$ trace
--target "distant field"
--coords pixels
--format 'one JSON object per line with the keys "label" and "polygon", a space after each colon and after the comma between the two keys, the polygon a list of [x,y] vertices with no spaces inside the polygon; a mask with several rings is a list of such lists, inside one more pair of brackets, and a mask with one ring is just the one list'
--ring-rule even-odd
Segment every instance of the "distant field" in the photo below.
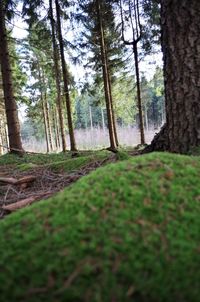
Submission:
{"label": "distant field", "polygon": [[[109,145],[109,136],[108,131],[98,128],[91,129],[83,129],[75,130],[76,141],[77,143],[78,149],[85,150],[90,149],[96,149],[106,147]],[[118,137],[120,145],[127,146],[137,146],[140,142],[140,135],[138,129],[131,127],[122,128],[121,126],[117,128],[118,133]],[[34,139],[32,139],[23,143],[24,148],[28,151],[39,152],[46,152],[46,145],[45,141],[37,141]],[[155,134],[160,129],[153,129],[148,131],[145,131],[145,135],[146,143],[150,143]],[[69,147],[69,137],[67,137],[67,143]]]}

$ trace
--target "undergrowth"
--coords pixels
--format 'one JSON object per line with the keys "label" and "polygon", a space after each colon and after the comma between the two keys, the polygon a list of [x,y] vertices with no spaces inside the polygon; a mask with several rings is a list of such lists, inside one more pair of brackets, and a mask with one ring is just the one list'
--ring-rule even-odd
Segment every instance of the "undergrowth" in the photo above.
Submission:
{"label": "undergrowth", "polygon": [[200,221],[199,217],[200,207],[200,161],[198,157],[181,156],[164,153],[154,153],[130,159],[98,169],[50,199],[36,204],[9,216],[0,223],[0,283],[1,301],[22,301],[35,302],[46,301],[50,302],[63,301],[76,302],[80,301],[103,302],[117,301],[122,302],[170,302],[174,301],[189,302],[198,302],[200,295],[199,287],[200,273]]}

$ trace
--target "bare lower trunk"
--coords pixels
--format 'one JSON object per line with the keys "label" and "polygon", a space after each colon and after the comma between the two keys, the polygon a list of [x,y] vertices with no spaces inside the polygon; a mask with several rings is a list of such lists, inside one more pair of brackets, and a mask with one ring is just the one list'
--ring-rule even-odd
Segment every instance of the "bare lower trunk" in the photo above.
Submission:
{"label": "bare lower trunk", "polygon": [[58,33],[59,44],[60,48],[60,52],[62,68],[63,77],[64,87],[64,91],[66,102],[67,113],[68,125],[70,141],[70,147],[71,151],[77,151],[75,139],[74,132],[72,117],[71,106],[71,102],[69,93],[68,82],[68,73],[65,60],[64,49],[62,33],[61,27],[60,8],[58,0],[55,0],[56,8],[57,19]]}
{"label": "bare lower trunk", "polygon": [[0,122],[0,155],[3,155],[4,152],[3,147],[3,136],[2,129],[1,120]]}
{"label": "bare lower trunk", "polygon": [[101,45],[101,57],[103,74],[104,86],[105,97],[107,114],[108,124],[109,133],[110,143],[110,147],[112,151],[116,150],[117,146],[114,133],[113,121],[112,114],[112,110],[109,91],[110,91],[109,87],[108,74],[107,64],[106,53],[104,36],[104,32],[103,27],[101,15],[101,9],[99,0],[96,0],[97,11],[99,24],[100,43]]}
{"label": "bare lower trunk", "polygon": [[55,145],[55,149],[58,150],[58,146],[57,131],[56,126],[55,113],[55,109],[53,109],[52,112],[52,123],[53,133]]}
{"label": "bare lower trunk", "polygon": [[[56,125],[57,139],[58,148],[62,147],[61,146],[60,137],[60,128],[58,122],[57,113],[57,109],[55,112],[55,121]],[[64,132],[65,134],[65,130],[64,128]]]}
{"label": "bare lower trunk", "polygon": [[49,104],[48,104],[46,92],[45,91],[44,97],[46,116],[47,126],[47,130],[49,141],[49,147],[50,151],[53,151],[52,133],[51,126],[50,115]]}
{"label": "bare lower trunk", "polygon": [[200,146],[200,58],[199,54],[200,48],[200,41],[199,37],[200,29],[200,24],[199,20],[200,10],[199,0],[182,1],[172,0],[161,0],[162,45],[164,64],[165,97],[166,101],[166,125],[152,142],[151,149],[156,150],[160,149],[180,153],[187,153],[193,147]]}
{"label": "bare lower trunk", "polygon": [[91,106],[89,106],[89,110],[90,120],[90,127],[92,131],[93,129],[93,125],[92,112]]}
{"label": "bare lower trunk", "polygon": [[44,101],[43,95],[41,94],[42,103],[43,115],[44,128],[45,132],[46,145],[47,153],[49,152],[49,142],[48,137],[47,126],[46,111]]}
{"label": "bare lower trunk", "polygon": [[104,111],[102,107],[101,109],[102,123],[102,128],[104,132],[105,130],[105,124]]}
{"label": "bare lower trunk", "polygon": [[137,95],[138,108],[139,118],[139,122],[140,136],[141,144],[145,144],[144,127],[143,118],[142,107],[141,94],[140,83],[139,68],[138,55],[137,42],[133,43],[133,47],[135,63],[135,71],[136,77]]}
{"label": "bare lower trunk", "polygon": [[5,9],[4,5],[5,1],[0,1],[0,62],[2,75],[5,104],[6,115],[7,119],[8,130],[9,142],[10,151],[20,154],[24,153],[22,146],[20,134],[20,129],[16,102],[14,96],[12,77],[12,73],[10,63],[9,53],[5,23]]}
{"label": "bare lower trunk", "polygon": [[52,43],[53,49],[54,63],[55,77],[56,81],[57,99],[57,104],[59,119],[60,124],[60,128],[62,144],[62,151],[65,152],[66,150],[66,141],[65,137],[64,124],[62,108],[61,92],[60,81],[61,76],[60,75],[59,56],[58,49],[56,41],[55,27],[53,15],[52,0],[49,0],[50,14],[50,18],[52,34]]}
{"label": "bare lower trunk", "polygon": [[109,72],[109,68],[108,70],[108,78],[109,88],[110,100],[111,106],[112,116],[113,126],[114,134],[117,147],[118,145],[119,147],[119,143],[117,134],[116,121],[114,109],[112,94],[112,89],[110,76]]}

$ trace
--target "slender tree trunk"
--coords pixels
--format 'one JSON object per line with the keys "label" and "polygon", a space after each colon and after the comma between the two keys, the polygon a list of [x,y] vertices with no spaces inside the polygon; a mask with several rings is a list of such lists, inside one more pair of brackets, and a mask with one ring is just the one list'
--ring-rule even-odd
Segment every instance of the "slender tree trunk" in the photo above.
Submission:
{"label": "slender tree trunk", "polygon": [[106,61],[106,51],[105,46],[104,33],[101,15],[101,10],[100,1],[98,0],[96,0],[97,12],[99,24],[100,41],[101,47],[101,57],[103,73],[104,86],[105,96],[106,105],[108,124],[109,134],[110,142],[110,146],[111,150],[115,151],[117,147],[116,141],[115,139],[113,123],[112,114],[112,109],[110,100],[110,96],[109,91],[110,91],[109,86],[108,75],[107,70],[108,72]]}
{"label": "slender tree trunk", "polygon": [[15,101],[13,88],[12,75],[11,67],[10,62],[9,53],[5,23],[5,10],[4,3],[6,2],[1,0],[0,3],[0,62],[2,74],[3,86],[6,114],[8,127],[9,143],[10,151],[21,155],[24,153],[21,140],[20,133],[20,129],[18,117],[16,101]]}
{"label": "slender tree trunk", "polygon": [[50,150],[49,143],[48,132],[47,117],[45,101],[43,90],[43,80],[40,67],[38,62],[37,60],[38,66],[39,79],[40,87],[40,96],[42,104],[42,108],[43,118],[45,134],[46,142],[46,146],[47,152],[48,154]]}
{"label": "slender tree trunk", "polygon": [[52,0],[49,0],[50,16],[51,27],[52,35],[53,57],[54,55],[54,66],[56,83],[57,97],[57,104],[59,119],[60,124],[60,128],[62,144],[62,151],[65,152],[66,150],[66,141],[65,137],[64,124],[62,108],[61,92],[60,81],[60,75],[59,56],[58,49],[56,41],[55,26],[53,15]]}
{"label": "slender tree trunk", "polygon": [[104,111],[102,107],[101,108],[102,123],[102,128],[104,132],[105,130],[105,124]]}
{"label": "slender tree trunk", "polygon": [[158,150],[166,150],[177,153],[187,153],[191,148],[200,146],[200,54],[200,40],[199,36],[200,30],[200,24],[199,20],[200,12],[200,4],[198,0],[183,1],[171,0],[161,0],[161,18],[162,40],[162,45],[164,64],[164,77],[165,89],[166,111],[166,123],[159,134],[153,140],[147,151]]}
{"label": "slender tree trunk", "polygon": [[109,88],[110,100],[111,106],[112,116],[113,126],[114,134],[117,147],[118,145],[119,147],[119,143],[117,134],[116,121],[114,109],[112,94],[112,89],[110,76],[109,69],[108,70],[108,78]]}
{"label": "slender tree trunk", "polygon": [[47,126],[46,111],[44,101],[43,95],[41,94],[42,105],[43,113],[44,128],[45,132],[46,144],[47,152],[48,154],[50,150],[49,149],[49,142],[48,135]]}
{"label": "slender tree trunk", "polygon": [[137,42],[136,42],[134,43],[133,44],[133,50],[134,54],[135,68],[136,79],[137,93],[138,109],[139,117],[139,122],[140,136],[141,144],[145,144],[144,127],[143,119],[142,106],[141,96],[140,81],[139,69],[138,54]]}
{"label": "slender tree trunk", "polygon": [[93,125],[92,112],[91,106],[89,106],[89,110],[90,120],[90,127],[92,131],[93,129]]}
{"label": "slender tree trunk", "polygon": [[53,108],[52,115],[52,125],[54,137],[55,147],[56,150],[58,150],[58,144],[57,131],[56,127],[55,112],[55,108]]}
{"label": "slender tree trunk", "polygon": [[147,109],[146,104],[144,110],[144,115],[145,121],[146,131],[148,131],[149,130],[148,117]]}
{"label": "slender tree trunk", "polygon": [[44,95],[44,102],[46,114],[47,126],[47,131],[49,139],[49,147],[50,151],[53,151],[52,136],[51,126],[50,117],[49,107],[47,99],[47,94],[45,90]]}
{"label": "slender tree trunk", "polygon": [[[57,133],[57,138],[58,148],[62,147],[61,146],[60,137],[60,126],[59,128],[60,124],[59,126],[57,115],[58,109],[56,109],[55,114],[56,129]],[[65,134],[65,130],[64,128],[64,132]]]}
{"label": "slender tree trunk", "polygon": [[58,35],[60,50],[61,61],[63,77],[64,87],[64,91],[66,102],[67,113],[68,125],[70,141],[70,145],[71,151],[77,151],[75,139],[74,132],[72,117],[71,108],[71,104],[69,92],[68,83],[68,73],[65,60],[64,50],[63,39],[62,34],[61,25],[60,8],[58,0],[55,0],[56,7],[57,23]]}

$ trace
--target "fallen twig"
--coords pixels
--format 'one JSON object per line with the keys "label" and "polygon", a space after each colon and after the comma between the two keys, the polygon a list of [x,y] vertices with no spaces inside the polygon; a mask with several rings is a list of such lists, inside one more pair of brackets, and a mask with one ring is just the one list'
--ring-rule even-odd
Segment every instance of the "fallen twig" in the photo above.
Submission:
{"label": "fallen twig", "polygon": [[1,206],[3,210],[7,210],[11,212],[12,212],[25,207],[33,203],[39,199],[49,197],[51,194],[51,192],[47,193],[44,193],[46,194],[42,193],[34,196],[31,196],[27,198],[16,202],[11,204]]}

